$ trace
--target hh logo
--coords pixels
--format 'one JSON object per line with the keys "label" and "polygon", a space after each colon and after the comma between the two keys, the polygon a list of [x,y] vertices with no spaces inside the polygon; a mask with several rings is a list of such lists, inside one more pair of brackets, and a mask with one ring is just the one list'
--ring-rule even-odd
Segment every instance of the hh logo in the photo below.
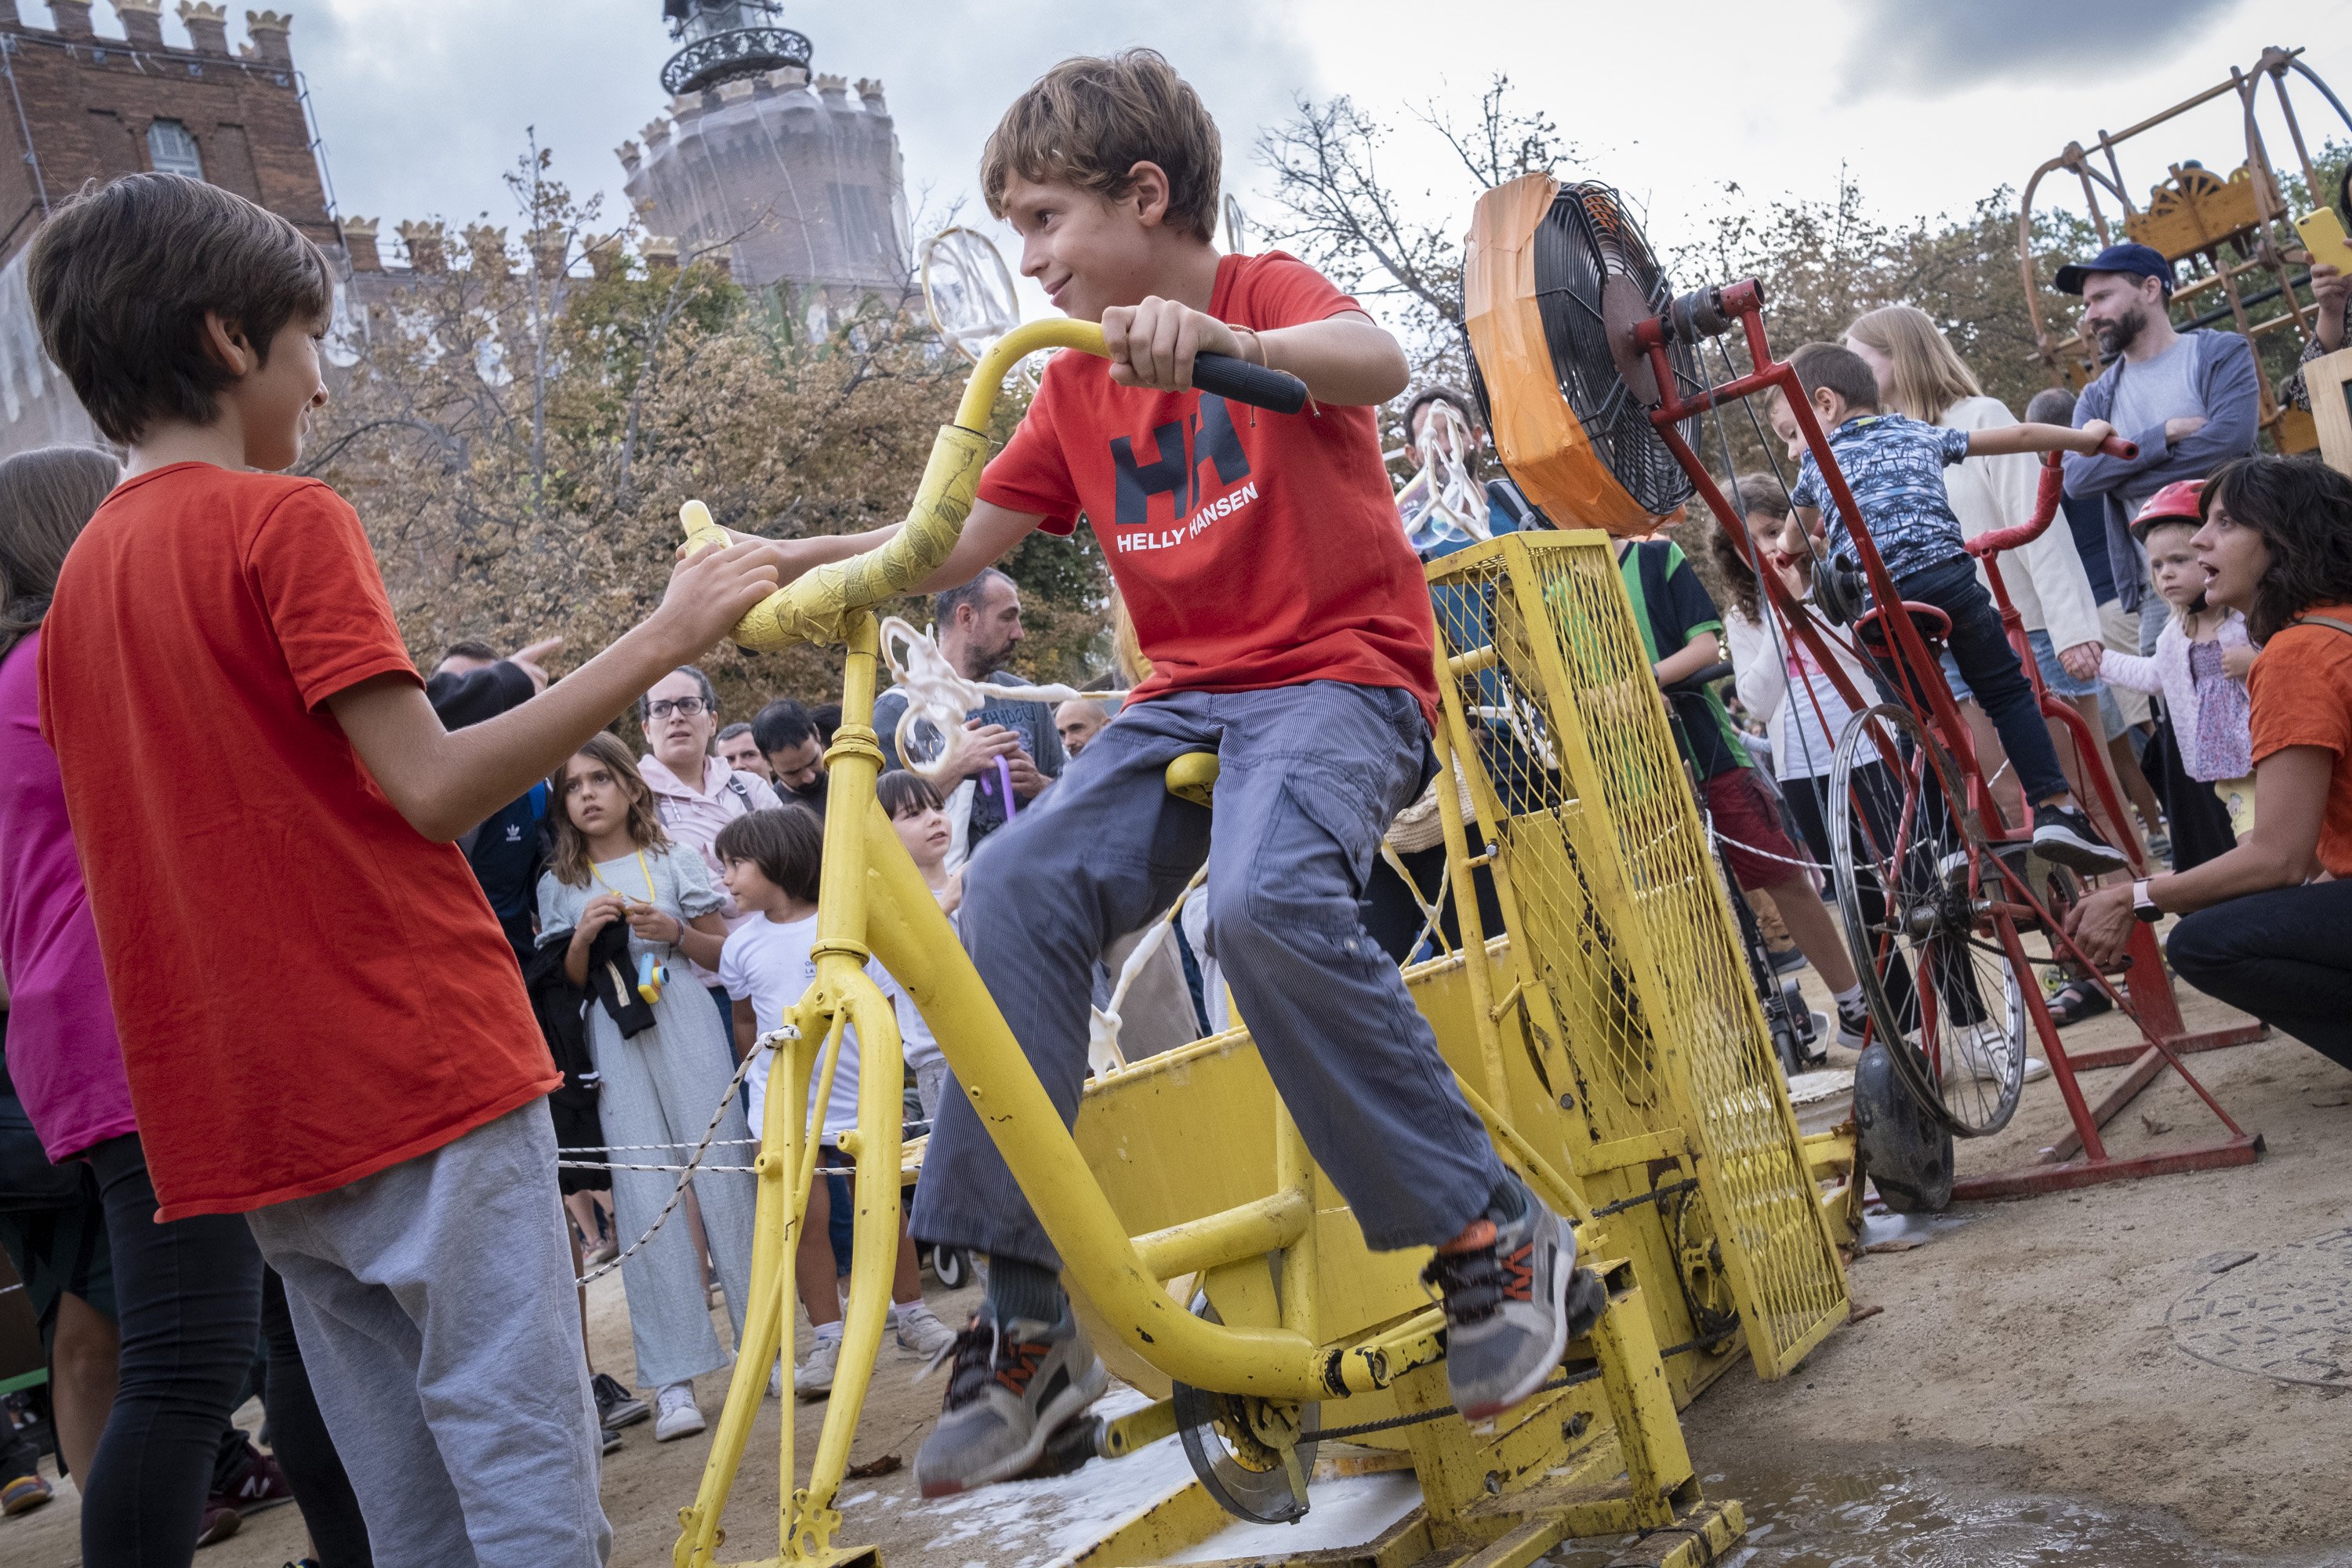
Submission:
{"label": "hh logo", "polygon": [[1150,438],[1156,453],[1149,461],[1139,460],[1130,437],[1114,437],[1109,445],[1116,469],[1116,523],[1120,526],[1142,526],[1150,521],[1153,497],[1170,497],[1168,518],[1171,522],[1183,520],[1208,487],[1202,482],[1201,468],[1213,466],[1217,486],[1228,486],[1247,476],[1250,469],[1224,399],[1213,394],[1201,395],[1196,414],[1190,421],[1173,421],[1156,426]]}

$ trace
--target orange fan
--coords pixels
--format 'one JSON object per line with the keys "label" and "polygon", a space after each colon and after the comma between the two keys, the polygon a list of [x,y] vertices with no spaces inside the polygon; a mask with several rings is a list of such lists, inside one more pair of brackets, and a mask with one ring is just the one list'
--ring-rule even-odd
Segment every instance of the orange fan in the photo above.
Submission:
{"label": "orange fan", "polygon": [[[1641,232],[1612,189],[1594,183],[1563,184],[1547,174],[1530,174],[1485,193],[1476,205],[1464,263],[1464,315],[1474,363],[1474,384],[1504,465],[1525,496],[1561,527],[1598,527],[1618,535],[1645,534],[1677,512],[1694,488],[1650,423],[1648,411],[1660,402],[1654,374],[1632,341],[1634,323],[1667,310],[1672,290]],[[1668,353],[1685,397],[1703,391],[1686,344],[1677,342]],[[1686,439],[1698,439],[1696,416],[1683,425]]]}

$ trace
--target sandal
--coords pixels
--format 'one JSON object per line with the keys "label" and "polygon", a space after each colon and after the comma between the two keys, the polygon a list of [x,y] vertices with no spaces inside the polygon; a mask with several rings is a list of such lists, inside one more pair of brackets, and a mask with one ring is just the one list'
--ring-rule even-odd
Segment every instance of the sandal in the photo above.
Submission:
{"label": "sandal", "polygon": [[2113,1010],[2114,1004],[2103,990],[2082,980],[2071,980],[2048,1001],[2047,1009],[2053,1024],[2063,1028]]}

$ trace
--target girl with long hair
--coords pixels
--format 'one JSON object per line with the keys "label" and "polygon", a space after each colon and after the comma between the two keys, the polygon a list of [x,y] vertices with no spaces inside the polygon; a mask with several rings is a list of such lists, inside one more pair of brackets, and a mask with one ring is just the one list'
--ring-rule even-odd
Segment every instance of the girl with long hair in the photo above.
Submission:
{"label": "girl with long hair", "polygon": [[[681,1164],[725,1101],[716,1149],[749,1147],[741,1102],[728,1091],[735,1063],[725,1026],[687,963],[715,971],[727,936],[718,893],[699,853],[670,838],[629,748],[608,731],[593,736],[551,779],[551,864],[539,883],[540,946],[563,945],[566,977],[593,994],[587,1012],[589,1049],[602,1083],[600,1116],[607,1145],[633,1147],[614,1161],[622,1166]],[[730,1363],[712,1327],[700,1257],[683,1215],[675,1215],[622,1266],[639,1385],[656,1389],[656,1439],[667,1442],[705,1429],[691,1380]],[[740,1345],[749,1299],[754,1183],[742,1173],[704,1171],[691,1184]],[[675,1181],[669,1172],[614,1170],[614,1216],[624,1243],[643,1234],[667,1204]]]}
{"label": "girl with long hair", "polygon": [[2352,1068],[2352,479],[2315,461],[2257,456],[2236,459],[2215,471],[2200,492],[2200,525],[2192,541],[2211,604],[2242,613],[2260,650],[2247,677],[2255,786],[2255,822],[2235,847],[2189,870],[2096,890],[2075,907],[2067,928],[2093,963],[2110,963],[2125,948],[2133,922],[2184,912],[2168,941],[2168,957],[2180,978]]}

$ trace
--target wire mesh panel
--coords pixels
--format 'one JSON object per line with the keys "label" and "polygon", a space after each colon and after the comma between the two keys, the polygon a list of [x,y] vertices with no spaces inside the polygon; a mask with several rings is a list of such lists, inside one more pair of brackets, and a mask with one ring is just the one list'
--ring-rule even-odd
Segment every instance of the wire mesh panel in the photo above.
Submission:
{"label": "wire mesh panel", "polygon": [[1784,1373],[1847,1313],[1845,1282],[1803,1161],[1795,1121],[1611,542],[1603,533],[1518,533],[1446,557],[1430,574],[1441,641],[1468,734],[1473,791],[1487,839],[1496,845],[1507,920],[1524,984],[1559,1036],[1598,1142],[1678,1131],[1687,1140],[1760,1375]]}

